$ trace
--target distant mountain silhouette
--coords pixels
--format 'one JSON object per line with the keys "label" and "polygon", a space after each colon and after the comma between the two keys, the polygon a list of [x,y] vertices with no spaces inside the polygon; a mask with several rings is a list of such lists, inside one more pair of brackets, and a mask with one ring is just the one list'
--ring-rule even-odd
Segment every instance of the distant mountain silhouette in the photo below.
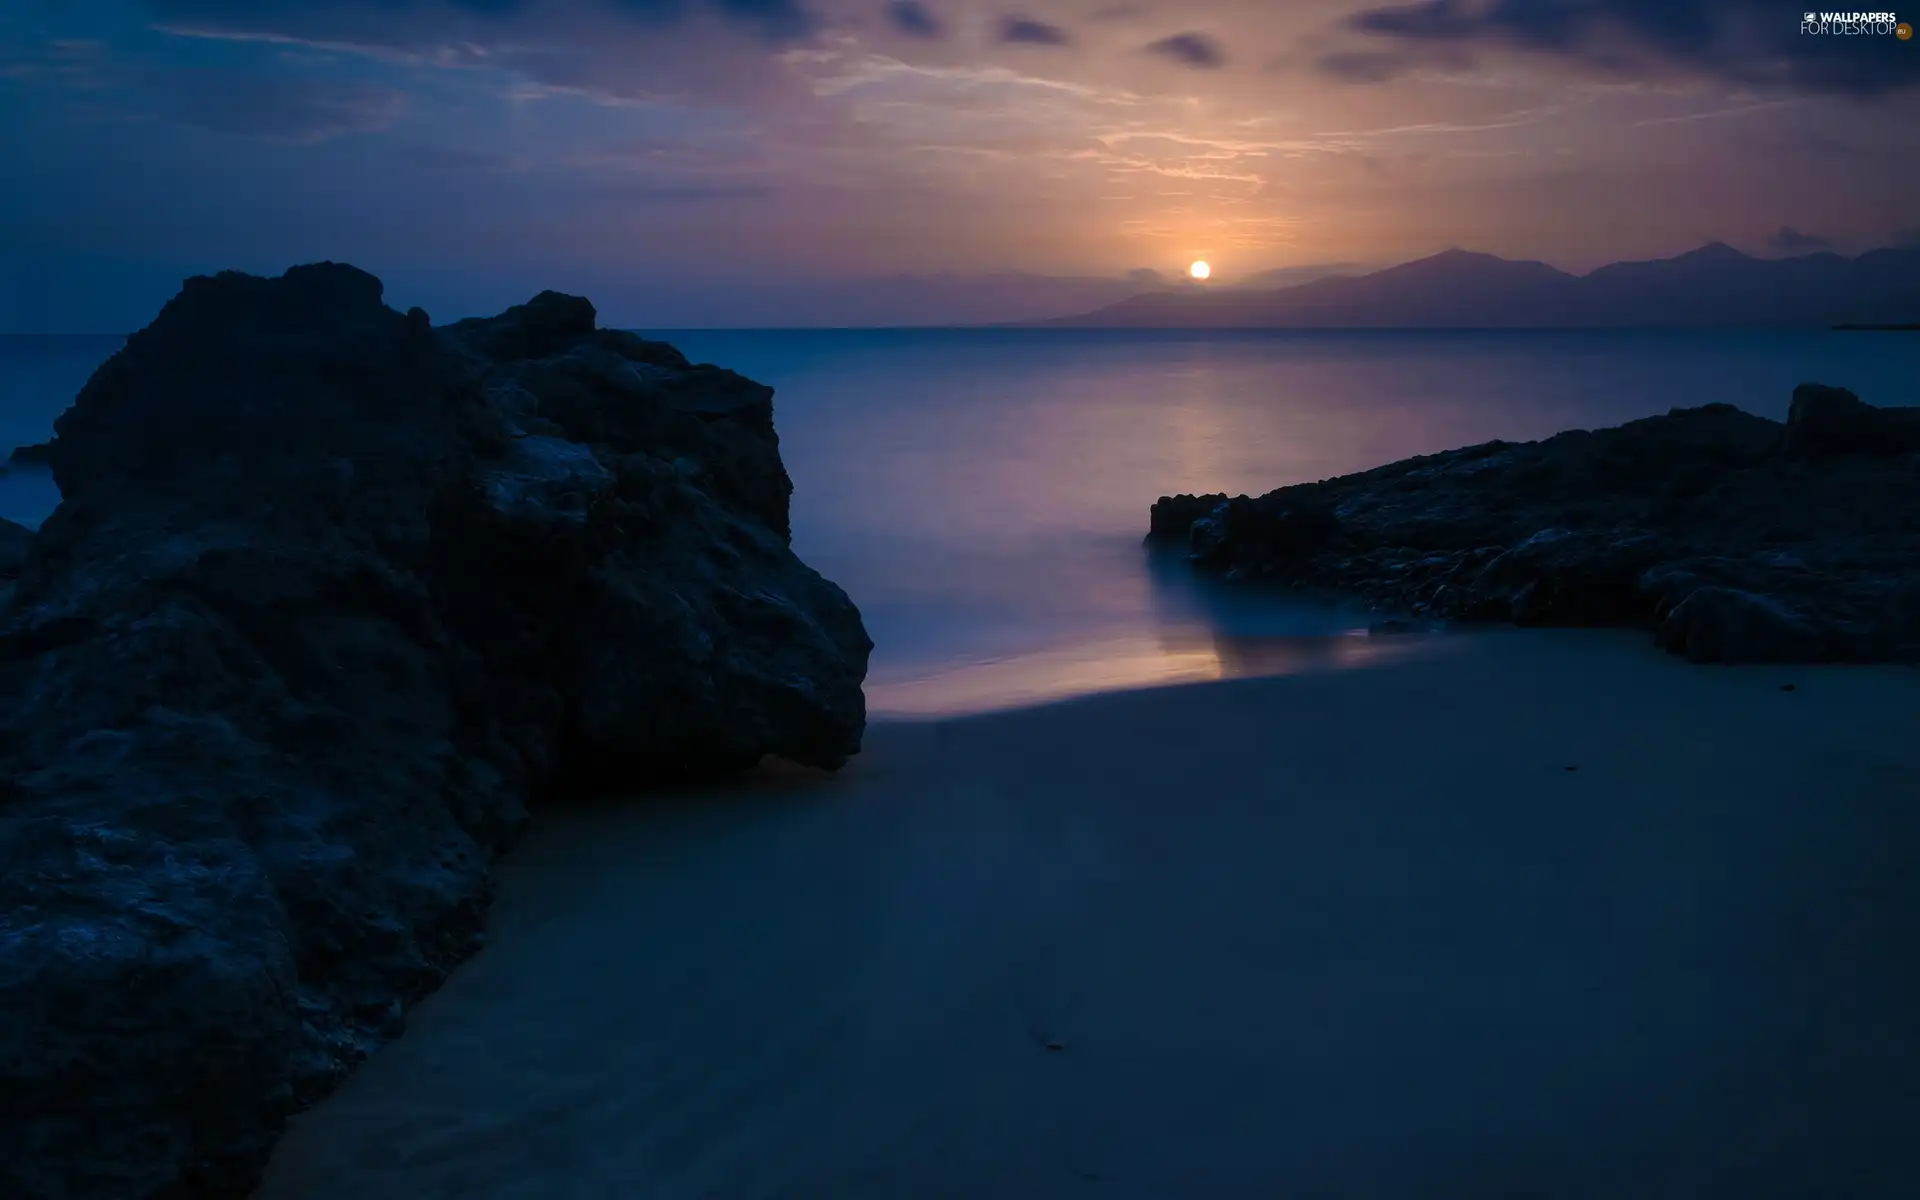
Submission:
{"label": "distant mountain silhouette", "polygon": [[1846,322],[1885,323],[1920,320],[1920,247],[1877,250],[1850,259],[1829,252],[1784,259],[1757,259],[1718,242],[1670,259],[1610,264],[1579,277],[1535,261],[1515,261],[1456,249],[1361,276],[1324,278],[1275,290],[1186,289],[1140,295],[1091,312],[1037,323],[1058,327],[1187,328],[1432,328],[1790,326],[1826,327]]}
{"label": "distant mountain silhouette", "polygon": [[1285,267],[1266,270],[1235,280],[1226,286],[1246,290],[1276,290],[1296,286],[1328,277],[1349,277],[1361,275],[1378,268],[1355,263],[1326,263]]}

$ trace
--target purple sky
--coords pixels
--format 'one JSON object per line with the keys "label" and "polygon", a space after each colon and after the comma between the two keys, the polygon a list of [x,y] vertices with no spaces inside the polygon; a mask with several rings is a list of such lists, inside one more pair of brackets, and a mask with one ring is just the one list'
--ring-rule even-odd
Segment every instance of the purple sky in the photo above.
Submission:
{"label": "purple sky", "polygon": [[1195,257],[1213,262],[1217,287],[1275,268],[1392,263],[1456,245],[1583,270],[1608,260],[1665,256],[1719,238],[1756,253],[1852,252],[1916,236],[1920,221],[1920,38],[1802,35],[1799,9],[1745,0],[1446,0],[1383,7],[1347,0],[1019,0],[13,0],[0,6],[0,331],[120,331],[143,324],[185,275],[226,267],[274,273],[300,260],[346,259],[384,276],[392,303],[425,305],[438,321],[496,309],[548,286],[592,295],[609,321],[649,327],[981,321],[1092,308],[1138,289],[1129,272],[1179,273]]}

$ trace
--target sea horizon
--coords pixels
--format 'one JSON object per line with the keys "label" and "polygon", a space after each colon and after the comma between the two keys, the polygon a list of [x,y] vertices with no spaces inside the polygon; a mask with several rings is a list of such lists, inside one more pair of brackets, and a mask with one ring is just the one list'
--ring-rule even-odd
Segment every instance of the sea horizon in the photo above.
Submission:
{"label": "sea horizon", "polygon": [[[1140,546],[1153,500],[1177,492],[1255,493],[1488,440],[1525,441],[1718,401],[1780,419],[1795,384],[1812,381],[1848,386],[1870,401],[1899,402],[1920,370],[1920,346],[1907,339],[1864,339],[1836,330],[1141,330],[926,326],[883,329],[640,329],[688,355],[772,385],[781,450],[793,482],[794,550],[854,597],[877,641],[868,687],[875,713],[923,715],[994,708],[1092,691],[1359,663],[1369,614],[1347,607],[1215,587],[1152,561]],[[118,335],[72,335],[39,343],[49,353],[21,356],[19,339],[0,340],[1,433],[12,446],[40,442]],[[35,525],[59,498],[46,473],[17,467],[0,479],[0,516]]]}

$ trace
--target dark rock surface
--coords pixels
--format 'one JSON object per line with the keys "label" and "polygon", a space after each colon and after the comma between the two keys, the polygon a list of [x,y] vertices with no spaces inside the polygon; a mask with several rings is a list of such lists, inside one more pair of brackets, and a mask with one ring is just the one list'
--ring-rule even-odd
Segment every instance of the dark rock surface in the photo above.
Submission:
{"label": "dark rock surface", "polygon": [[[0,519],[0,586],[6,586],[16,579],[25,561],[33,536],[33,531],[12,521]],[[4,603],[4,593],[0,593],[0,603]]]}
{"label": "dark rock surface", "polygon": [[49,461],[52,451],[52,442],[47,442],[18,446],[11,451],[7,460],[9,464],[43,465]]}
{"label": "dark rock surface", "polygon": [[1411,459],[1341,478],[1282,488],[1260,497],[1165,496],[1153,507],[1150,540],[1184,543],[1199,570],[1361,598],[1383,611],[1445,619],[1508,621],[1526,625],[1620,625],[1653,628],[1661,646],[1695,661],[1920,661],[1920,408],[1873,408],[1842,388],[1802,384],[1784,425],[1718,403],[1595,431],[1572,431],[1535,443],[1494,442]]}
{"label": "dark rock surface", "polygon": [[385,308],[378,279],[326,263],[267,279],[232,274],[196,279],[95,375],[60,422],[48,456],[65,500],[30,542],[0,529],[21,550],[0,639],[0,1195],[65,1198],[244,1197],[287,1115],[327,1093],[479,944],[493,858],[525,824],[528,802],[558,790],[625,788],[749,766],[767,754],[834,769],[860,748],[869,639],[849,598],[792,555],[770,389],[628,333],[599,330],[587,301],[548,292],[499,317],[432,329],[425,313]]}
{"label": "dark rock surface", "polygon": [[1879,408],[1866,404],[1846,389],[1807,383],[1798,388],[1786,424],[1783,448],[1790,457],[1817,458],[1851,455],[1893,456],[1920,453],[1920,408]]}

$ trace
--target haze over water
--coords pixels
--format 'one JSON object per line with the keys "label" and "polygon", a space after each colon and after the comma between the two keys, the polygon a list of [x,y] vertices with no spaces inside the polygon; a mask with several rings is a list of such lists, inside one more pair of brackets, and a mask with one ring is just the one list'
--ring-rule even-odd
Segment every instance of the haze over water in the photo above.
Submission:
{"label": "haze over water", "polygon": [[[1177,563],[1152,563],[1140,545],[1153,499],[1177,491],[1255,493],[1493,438],[1526,440],[1721,400],[1778,419],[1798,381],[1846,385],[1874,404],[1912,403],[1920,366],[1920,337],[1814,331],[1161,333],[1015,330],[656,331],[697,361],[712,361],[773,385],[782,453],[792,478],[795,550],[857,600],[876,643],[868,692],[876,716],[974,711],[1111,688],[1353,664],[1431,647],[1425,643],[1365,638],[1368,615],[1196,585]],[[0,339],[0,435],[11,444],[38,440],[117,339]],[[16,469],[0,480],[0,516],[35,524],[57,499],[44,473]]]}
{"label": "haze over water", "polygon": [[796,551],[856,597],[876,641],[869,695],[876,712],[964,710],[1093,689],[1363,661],[1386,646],[1358,636],[1368,617],[1196,586],[1176,564],[1156,571],[1140,546],[1153,499],[1176,491],[1256,493],[1494,438],[1526,440],[1721,400],[1780,419],[1798,381],[1847,385],[1873,403],[1908,403],[1920,371],[1920,338],[1833,332],[1473,332],[1133,333],[1113,331],[903,331],[666,333],[693,357],[725,364],[776,386],[776,416],[791,476]]}

